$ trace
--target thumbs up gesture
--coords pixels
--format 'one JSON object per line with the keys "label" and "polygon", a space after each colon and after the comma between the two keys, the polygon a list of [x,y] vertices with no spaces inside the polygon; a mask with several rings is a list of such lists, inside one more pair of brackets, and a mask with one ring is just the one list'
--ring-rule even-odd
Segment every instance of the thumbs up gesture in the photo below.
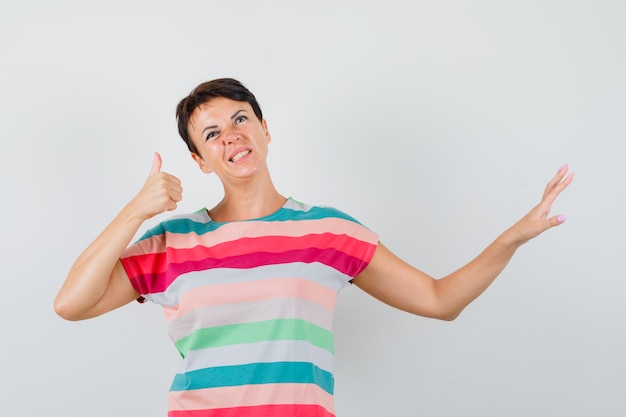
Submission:
{"label": "thumbs up gesture", "polygon": [[137,216],[143,220],[146,220],[165,211],[171,211],[177,209],[177,204],[182,198],[182,191],[181,181],[176,177],[170,174],[161,171],[162,161],[160,154],[155,151],[154,160],[148,178],[140,191],[132,202]]}

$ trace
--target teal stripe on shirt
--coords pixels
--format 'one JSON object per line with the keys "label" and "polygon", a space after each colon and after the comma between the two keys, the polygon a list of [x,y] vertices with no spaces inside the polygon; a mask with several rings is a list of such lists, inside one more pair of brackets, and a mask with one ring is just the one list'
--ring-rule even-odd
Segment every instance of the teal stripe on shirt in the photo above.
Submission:
{"label": "teal stripe on shirt", "polygon": [[259,384],[292,383],[303,383],[314,384],[333,395],[334,383],[332,374],[306,362],[273,362],[271,363],[258,363],[242,365],[217,367],[198,370],[176,375],[169,391],[178,391],[235,386]]}
{"label": "teal stripe on shirt", "polygon": [[[312,207],[310,210],[306,211],[283,208],[271,215],[258,219],[245,220],[250,222],[259,221],[279,221],[302,220],[316,220],[328,218],[338,218],[354,222],[360,224],[356,219],[336,209],[328,207]],[[164,232],[185,234],[193,232],[199,235],[217,230],[220,227],[227,223],[210,222],[206,223],[194,221],[190,218],[175,218],[166,221],[147,231],[144,235],[140,237],[139,241],[147,239],[153,236],[163,234]]]}

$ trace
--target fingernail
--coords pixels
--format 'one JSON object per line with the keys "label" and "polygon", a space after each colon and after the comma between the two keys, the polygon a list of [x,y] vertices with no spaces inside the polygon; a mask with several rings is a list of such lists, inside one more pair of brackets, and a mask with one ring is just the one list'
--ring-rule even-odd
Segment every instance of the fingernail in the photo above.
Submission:
{"label": "fingernail", "polygon": [[565,164],[558,169],[557,173],[561,172],[564,168],[566,168],[568,164],[567,163]]}
{"label": "fingernail", "polygon": [[566,221],[567,217],[563,215],[559,215],[557,218],[557,222],[560,224]]}

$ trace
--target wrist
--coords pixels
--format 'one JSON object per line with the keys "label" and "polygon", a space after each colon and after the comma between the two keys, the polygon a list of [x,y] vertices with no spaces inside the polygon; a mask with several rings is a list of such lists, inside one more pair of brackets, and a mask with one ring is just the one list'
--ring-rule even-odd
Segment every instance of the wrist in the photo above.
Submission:
{"label": "wrist", "polygon": [[119,215],[120,220],[125,224],[131,225],[139,227],[144,221],[148,220],[152,216],[144,214],[140,209],[140,207],[135,200],[131,200],[122,210]]}
{"label": "wrist", "polygon": [[496,240],[499,244],[510,248],[515,250],[527,242],[529,239],[524,237],[518,230],[518,225],[516,224],[511,227],[503,232]]}

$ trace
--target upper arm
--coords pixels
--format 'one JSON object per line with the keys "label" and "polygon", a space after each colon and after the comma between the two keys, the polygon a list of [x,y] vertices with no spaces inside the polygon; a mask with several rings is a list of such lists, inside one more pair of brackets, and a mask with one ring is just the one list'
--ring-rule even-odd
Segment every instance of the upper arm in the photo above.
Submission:
{"label": "upper arm", "polygon": [[89,318],[98,316],[113,310],[129,303],[139,298],[140,296],[131,284],[130,280],[119,259],[113,269],[106,291],[89,312],[89,316],[84,318]]}
{"label": "upper arm", "polygon": [[65,284],[66,287],[62,297],[60,292],[55,301],[55,311],[62,317],[68,320],[74,321],[87,319],[99,316],[131,302],[139,297],[139,295],[130,283],[130,280],[119,259],[113,268],[102,294],[95,302],[90,302],[84,297],[89,297],[88,293],[82,291],[74,285]]}
{"label": "upper arm", "polygon": [[353,281],[355,285],[372,296],[389,305],[398,309],[422,316],[437,318],[446,318],[446,314],[437,301],[436,280],[425,273],[417,269],[400,259],[379,242],[373,257],[369,264]]}

